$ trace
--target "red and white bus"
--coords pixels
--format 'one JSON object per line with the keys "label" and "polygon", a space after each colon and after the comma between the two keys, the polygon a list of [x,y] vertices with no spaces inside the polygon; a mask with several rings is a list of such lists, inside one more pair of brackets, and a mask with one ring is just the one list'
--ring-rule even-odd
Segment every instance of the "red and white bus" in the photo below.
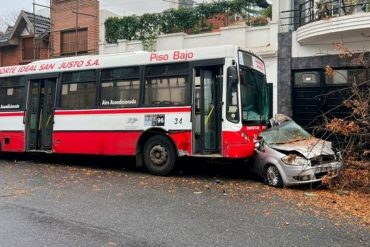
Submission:
{"label": "red and white bus", "polygon": [[269,112],[266,90],[265,67],[264,62],[257,56],[233,46],[219,46],[203,48],[155,52],[138,52],[122,54],[75,57],[38,61],[25,65],[0,68],[0,152],[43,152],[61,154],[81,154],[119,156],[136,155],[138,165],[145,165],[152,174],[165,175],[174,169],[177,157],[186,156],[213,157],[240,159],[251,157],[254,153],[254,138],[265,128]]}

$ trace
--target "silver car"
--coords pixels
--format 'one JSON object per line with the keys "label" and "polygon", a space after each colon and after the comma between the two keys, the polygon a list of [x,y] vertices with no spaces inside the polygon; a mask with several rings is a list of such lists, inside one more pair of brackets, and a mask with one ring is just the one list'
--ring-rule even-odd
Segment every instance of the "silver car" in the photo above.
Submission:
{"label": "silver car", "polygon": [[271,122],[273,127],[261,133],[256,143],[256,155],[252,167],[253,171],[259,175],[265,178],[266,183],[271,186],[278,187],[317,182],[320,182],[324,176],[337,176],[342,164],[340,156],[333,151],[331,142],[316,138],[311,135],[291,119],[282,114],[278,114]]}

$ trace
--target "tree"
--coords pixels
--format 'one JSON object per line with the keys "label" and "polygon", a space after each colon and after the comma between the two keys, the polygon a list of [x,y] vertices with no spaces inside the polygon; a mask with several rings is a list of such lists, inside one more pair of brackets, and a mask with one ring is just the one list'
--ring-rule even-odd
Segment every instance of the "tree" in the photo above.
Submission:
{"label": "tree", "polygon": [[[346,88],[330,92],[329,94],[338,94],[339,92],[347,95],[341,105],[335,107],[322,115],[323,120],[323,125],[317,128],[321,133],[324,132],[327,137],[332,140],[343,158],[343,167],[340,176],[331,182],[341,189],[346,188],[355,188],[370,193],[370,82],[365,79],[355,79],[363,77],[357,75],[353,75],[354,83]],[[341,43],[336,43],[335,46],[339,53],[339,58],[348,60],[354,66],[369,69],[370,59],[368,52],[356,53],[352,50],[347,48]],[[333,117],[332,111],[340,107],[344,107],[349,109],[351,113],[344,118]],[[328,65],[326,68],[326,75],[330,78],[343,76]]]}
{"label": "tree", "polygon": [[20,11],[14,11],[6,12],[4,11],[0,16],[0,32],[5,32],[8,27],[9,26],[13,26],[15,23],[19,15]]}

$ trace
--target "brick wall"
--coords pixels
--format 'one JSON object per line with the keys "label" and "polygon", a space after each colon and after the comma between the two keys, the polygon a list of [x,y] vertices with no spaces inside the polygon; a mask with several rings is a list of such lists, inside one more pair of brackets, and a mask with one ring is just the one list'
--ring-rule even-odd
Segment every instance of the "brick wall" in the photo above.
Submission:
{"label": "brick wall", "polygon": [[[11,46],[1,47],[0,50],[0,67],[10,66],[14,65],[25,64],[30,62],[34,59],[28,60],[23,60],[22,45],[23,38],[19,36],[19,42],[17,46]],[[47,59],[49,58],[49,54],[48,45],[45,41],[40,44],[40,56],[35,59]]]}
{"label": "brick wall", "polygon": [[40,59],[43,60],[41,59],[46,59],[50,58],[50,54],[49,43],[44,41],[42,41],[40,45]]}
{"label": "brick wall", "polygon": [[20,64],[22,61],[22,48],[19,44],[19,46],[15,46],[5,47],[0,48],[1,50],[1,65],[2,67],[16,65]]}
{"label": "brick wall", "polygon": [[88,32],[87,42],[87,46],[88,54],[98,54],[99,26],[99,0],[52,0],[52,8],[51,12],[52,26],[52,41],[53,39],[52,48],[53,52],[52,56],[55,57],[61,56],[61,34],[62,31],[76,29],[76,16],[77,4],[78,2],[78,12],[81,13],[90,15],[90,16],[79,14],[78,17],[78,28],[81,29],[87,28]]}

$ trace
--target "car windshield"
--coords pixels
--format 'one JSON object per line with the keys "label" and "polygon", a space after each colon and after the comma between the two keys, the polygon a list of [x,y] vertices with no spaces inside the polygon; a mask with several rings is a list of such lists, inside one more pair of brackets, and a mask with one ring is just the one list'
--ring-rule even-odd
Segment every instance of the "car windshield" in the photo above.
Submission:
{"label": "car windshield", "polygon": [[242,118],[243,122],[262,122],[267,123],[269,116],[269,109],[267,89],[265,76],[257,71],[247,68],[240,68],[241,90],[242,114]]}
{"label": "car windshield", "polygon": [[261,133],[260,134],[260,135],[267,144],[281,144],[304,140],[308,139],[312,136],[300,126],[293,121],[289,120],[281,123],[277,126],[271,128]]}

